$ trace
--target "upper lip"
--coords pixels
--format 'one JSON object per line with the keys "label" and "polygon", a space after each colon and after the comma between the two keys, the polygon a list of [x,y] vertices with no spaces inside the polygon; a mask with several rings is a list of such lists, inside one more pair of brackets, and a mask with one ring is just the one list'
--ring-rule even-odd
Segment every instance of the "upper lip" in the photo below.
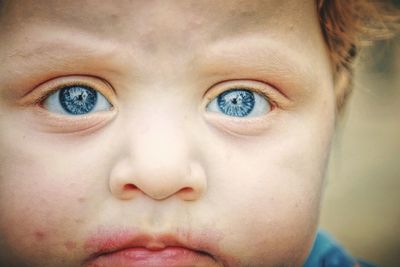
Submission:
{"label": "upper lip", "polygon": [[127,231],[105,231],[107,232],[100,233],[88,239],[85,244],[85,248],[90,254],[86,261],[89,262],[101,256],[103,256],[126,249],[139,247],[154,251],[161,250],[170,247],[181,247],[210,257],[217,261],[213,254],[209,251],[216,253],[215,243],[205,236],[197,238],[192,235],[186,235],[182,236],[171,234],[158,234],[134,233]]}

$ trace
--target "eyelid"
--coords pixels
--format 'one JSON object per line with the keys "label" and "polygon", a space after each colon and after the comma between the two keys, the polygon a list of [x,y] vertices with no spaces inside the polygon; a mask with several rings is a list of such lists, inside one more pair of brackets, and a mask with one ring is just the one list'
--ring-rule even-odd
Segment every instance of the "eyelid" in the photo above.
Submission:
{"label": "eyelid", "polygon": [[78,85],[91,87],[103,95],[110,103],[114,108],[116,104],[116,93],[114,89],[108,82],[103,79],[97,77],[91,76],[86,76],[76,75],[74,76],[65,76],[52,79],[43,83],[42,83],[20,99],[17,103],[22,106],[39,105],[50,95],[60,89],[69,86]]}

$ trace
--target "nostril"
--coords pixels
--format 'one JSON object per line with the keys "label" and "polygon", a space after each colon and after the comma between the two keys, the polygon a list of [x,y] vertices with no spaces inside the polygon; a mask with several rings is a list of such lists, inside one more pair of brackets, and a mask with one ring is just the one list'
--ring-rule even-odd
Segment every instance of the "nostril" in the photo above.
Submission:
{"label": "nostril", "polygon": [[182,188],[179,192],[185,193],[189,193],[193,192],[193,188],[189,187],[186,187]]}
{"label": "nostril", "polygon": [[191,187],[185,187],[183,188],[177,192],[177,196],[178,194],[183,200],[188,201],[192,201],[197,199],[198,197],[198,192],[195,188]]}
{"label": "nostril", "polygon": [[138,189],[137,186],[136,186],[133,184],[125,184],[123,188],[124,190],[129,191],[135,190]]}

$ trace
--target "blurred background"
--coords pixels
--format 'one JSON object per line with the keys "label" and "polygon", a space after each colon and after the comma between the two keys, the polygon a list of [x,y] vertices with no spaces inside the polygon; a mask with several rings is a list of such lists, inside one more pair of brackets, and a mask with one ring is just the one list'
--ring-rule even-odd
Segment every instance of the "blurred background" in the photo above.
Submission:
{"label": "blurred background", "polygon": [[400,261],[400,37],[391,41],[379,43],[363,52],[362,57],[357,64],[355,76],[355,87],[343,117],[339,123],[333,146],[329,168],[327,185],[321,215],[321,228],[326,229],[355,256],[364,258],[384,267],[400,267]]}

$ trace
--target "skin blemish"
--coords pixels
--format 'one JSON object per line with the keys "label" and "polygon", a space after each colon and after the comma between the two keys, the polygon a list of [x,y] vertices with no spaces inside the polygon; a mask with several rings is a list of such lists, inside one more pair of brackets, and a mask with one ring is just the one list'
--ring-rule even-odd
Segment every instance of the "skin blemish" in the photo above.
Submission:
{"label": "skin blemish", "polygon": [[87,200],[86,199],[85,197],[80,197],[79,199],[78,197],[78,202],[83,203]]}
{"label": "skin blemish", "polygon": [[34,236],[36,241],[43,241],[46,237],[46,236],[45,232],[39,230],[34,232]]}

